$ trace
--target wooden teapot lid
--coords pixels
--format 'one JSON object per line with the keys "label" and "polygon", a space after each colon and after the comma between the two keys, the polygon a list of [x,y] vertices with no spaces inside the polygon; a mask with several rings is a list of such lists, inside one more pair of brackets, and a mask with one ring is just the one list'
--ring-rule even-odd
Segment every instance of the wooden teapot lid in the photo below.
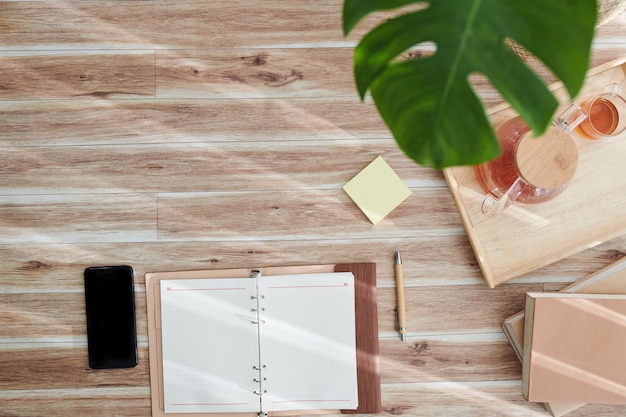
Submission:
{"label": "wooden teapot lid", "polygon": [[565,185],[574,175],[578,161],[578,151],[576,145],[570,136],[562,130],[557,128],[550,128],[546,134],[538,138],[530,132],[526,133],[517,144],[516,155],[516,162],[521,176],[530,184],[543,189],[552,189]]}

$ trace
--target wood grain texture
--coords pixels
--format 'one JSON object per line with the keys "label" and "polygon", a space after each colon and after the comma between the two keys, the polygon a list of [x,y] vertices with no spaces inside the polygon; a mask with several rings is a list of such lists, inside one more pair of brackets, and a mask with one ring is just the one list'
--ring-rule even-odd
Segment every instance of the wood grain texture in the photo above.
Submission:
{"label": "wood grain texture", "polygon": [[521,366],[507,341],[481,336],[466,335],[455,339],[451,337],[431,337],[416,338],[406,343],[397,343],[397,340],[384,339],[380,342],[382,381],[387,384],[438,382],[489,381],[508,380],[515,379],[521,370]]}
{"label": "wood grain texture", "polygon": [[[420,334],[418,333],[431,334],[468,331],[477,333],[497,331],[504,319],[523,309],[525,292],[542,290],[540,282],[535,284],[512,284],[500,289],[491,290],[484,285],[476,285],[425,287],[410,287],[405,289],[407,321],[407,328],[409,333]],[[391,288],[380,288],[379,293],[379,331],[384,334],[393,334],[395,327],[395,317],[393,309],[395,308],[395,290]],[[479,309],[473,309],[477,299],[484,305]],[[450,304],[451,299],[456,301]]]}
{"label": "wood grain texture", "polygon": [[[278,146],[276,142],[253,142],[169,143],[130,145],[73,145],[54,147],[29,147],[27,152],[21,147],[5,147],[0,154],[0,175],[13,178],[11,182],[0,185],[0,194],[91,193],[95,191],[105,193],[159,192],[164,193],[203,191],[207,192],[284,190],[294,187],[301,189],[337,189],[347,177],[352,177],[378,156],[382,155],[398,174],[411,186],[444,188],[445,183],[441,174],[433,170],[417,167],[405,157],[397,153],[397,145],[391,139],[373,140],[361,144],[351,140],[296,141],[283,143]],[[332,158],[337,154],[349,154],[353,157],[339,164]],[[316,163],[308,163],[312,158]]]}
{"label": "wood grain texture", "polygon": [[[345,260],[350,262],[371,261],[377,263],[377,283],[379,288],[393,288],[395,284],[393,265],[389,264],[389,253],[399,250],[403,253],[405,277],[405,285],[412,287],[427,287],[480,284],[484,281],[466,236],[451,235],[385,239],[381,238],[294,241],[276,240],[253,241],[183,242],[131,242],[91,243],[81,242],[50,245],[45,243],[0,245],[0,290],[4,293],[79,292],[83,289],[82,275],[85,265],[106,265],[114,263],[133,264],[137,282],[142,284],[145,273],[161,271],[239,268],[243,264],[258,267],[333,263]],[[542,282],[546,290],[558,289],[626,256],[626,235],[536,271],[512,282],[531,283]]]}
{"label": "wood grain texture", "polygon": [[358,142],[368,139],[392,138],[370,101],[362,103],[356,98],[329,97],[308,99],[287,97],[279,99],[222,99],[98,100],[89,99],[57,100],[52,107],[47,100],[36,100],[3,102],[4,123],[0,146],[105,145],[207,142],[234,142],[244,144],[248,142],[319,140],[354,140]]}
{"label": "wood grain texture", "polygon": [[156,240],[156,199],[154,194],[119,193],[115,194],[72,194],[3,196],[0,202],[0,244],[14,244],[20,242],[58,243],[87,241],[89,242],[152,241]]}
{"label": "wood grain texture", "polygon": [[[159,193],[159,240],[257,240],[283,238],[315,240],[332,238],[339,239],[349,234],[353,238],[365,238],[374,236],[401,237],[420,235],[462,234],[462,227],[455,209],[451,204],[450,196],[445,188],[432,190],[425,189],[413,194],[404,203],[388,216],[389,220],[373,230],[371,224],[342,190],[312,190],[302,189],[296,194],[289,191],[281,191],[261,193],[254,192],[200,193]],[[242,206],[251,207],[249,211],[233,215]],[[409,225],[417,226],[417,230],[411,230]],[[296,223],[299,230],[293,230]]]}
{"label": "wood grain texture", "polygon": [[343,96],[354,98],[354,83],[352,73],[352,48],[288,48],[286,49],[235,49],[203,51],[192,50],[157,51],[156,58],[157,98],[216,98],[313,97]]}
{"label": "wood grain texture", "polygon": [[125,416],[151,416],[151,409],[149,399],[149,388],[130,388],[126,387],[118,388],[99,387],[93,388],[22,390],[12,390],[0,391],[0,402],[4,405],[11,405],[3,410],[10,416],[43,415],[54,417],[65,417],[71,414],[105,417],[124,415]]}
{"label": "wood grain texture", "polygon": [[[31,339],[43,340],[52,339],[59,342],[69,341],[82,344],[86,342],[86,320],[84,312],[85,297],[83,292],[71,292],[64,293],[58,292],[56,293],[30,293],[0,294],[0,302],[3,306],[2,325],[0,332],[0,339],[8,341],[27,341]],[[146,303],[145,290],[141,293],[142,287],[137,287],[135,300],[138,338],[143,341],[147,341],[146,322]]]}
{"label": "wood grain texture", "polygon": [[[495,417],[549,415],[541,405],[526,402],[521,395],[521,367],[499,327],[502,320],[522,308],[526,291],[554,291],[626,256],[625,235],[527,273],[492,290],[487,287],[442,172],[417,166],[399,150],[371,100],[359,101],[352,76],[352,48],[366,29],[390,16],[384,12],[367,19],[347,38],[341,32],[342,0],[269,0],[262,4],[249,0],[141,0],[80,0],[0,1],[0,281],[0,414],[10,416],[151,416],[144,274],[148,272],[340,263],[375,262],[377,269],[377,309],[383,415]],[[90,265],[130,264],[134,267],[140,356],[137,369],[97,371],[88,368],[84,311],[83,270]],[[340,188],[378,155],[382,155],[414,193],[376,227],[371,224]],[[597,30],[591,65],[598,65],[626,54],[625,13]],[[400,249],[404,262],[409,338],[402,344],[395,329],[395,284],[392,255]],[[503,99],[483,77],[471,78],[486,106],[498,105]],[[624,416],[625,407],[587,406],[569,416]],[[554,77],[538,62],[528,61],[547,81]],[[406,54],[427,54],[433,51],[417,49]]]}
{"label": "wood grain texture", "polygon": [[23,52],[15,53],[4,52],[0,57],[0,100],[80,98],[110,98],[155,97],[154,52],[128,52],[90,53],[54,52],[32,55]]}
{"label": "wood grain texture", "polygon": [[59,47],[89,49],[189,49],[256,47],[271,45],[298,46],[305,44],[343,43],[343,39],[340,20],[342,3],[335,0],[319,0],[316,4],[294,0],[268,0],[261,7],[246,0],[234,0],[226,2],[208,2],[200,0],[193,0],[183,3],[175,0],[145,1],[87,1],[3,1],[4,36],[1,45],[3,49],[46,49]]}
{"label": "wood grain texture", "polygon": [[[379,287],[394,287],[393,265],[387,265],[389,254],[398,249],[405,253],[405,268],[408,285],[433,286],[447,284],[482,284],[482,279],[465,236],[429,236],[397,239],[372,238],[368,239],[305,240],[299,241],[275,240],[254,241],[166,242],[131,243],[115,242],[110,243],[26,244],[0,245],[0,288],[3,293],[38,293],[54,291],[67,292],[80,292],[83,288],[82,275],[85,265],[107,265],[113,263],[133,264],[137,282],[143,284],[145,273],[162,271],[240,268],[242,264],[260,267],[336,263],[345,260],[350,262],[371,261],[377,263],[377,283]],[[588,261],[591,269],[602,263],[602,259]],[[449,256],[451,247],[458,247],[453,258]],[[570,276],[571,272],[560,276],[562,282]],[[54,289],[49,288],[54,282]]]}
{"label": "wood grain texture", "polygon": [[0,365],[4,371],[0,386],[4,390],[35,390],[68,389],[107,387],[129,388],[134,387],[149,387],[148,361],[147,348],[138,348],[139,360],[137,367],[113,370],[96,370],[89,368],[85,346],[58,348],[45,346],[40,348],[6,350],[0,357]]}

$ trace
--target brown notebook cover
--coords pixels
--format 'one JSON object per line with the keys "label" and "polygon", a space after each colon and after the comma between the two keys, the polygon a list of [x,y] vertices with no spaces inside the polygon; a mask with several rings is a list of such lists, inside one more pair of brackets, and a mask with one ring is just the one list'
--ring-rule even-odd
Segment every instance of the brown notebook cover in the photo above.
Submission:
{"label": "brown notebook cover", "polygon": [[357,374],[359,407],[355,410],[342,410],[342,413],[349,414],[378,413],[382,411],[382,403],[380,386],[378,328],[376,281],[376,263],[363,263],[359,264],[337,264],[334,272],[352,272],[355,277],[356,340],[357,356]]}
{"label": "brown notebook cover", "polygon": [[[352,272],[355,278],[356,339],[357,359],[357,374],[359,406],[357,410],[346,410],[341,412],[365,414],[382,412],[379,368],[376,281],[376,263],[359,263],[357,264],[323,265],[263,268],[189,271],[153,273],[146,274],[147,307],[152,411],[153,417],[230,416],[256,416],[256,413],[230,413],[226,414],[210,413],[195,413],[191,414],[173,413],[165,414],[164,410],[160,302],[160,280],[165,279],[222,278],[249,278],[252,269],[259,269],[263,275],[278,275],[335,272]],[[342,410],[324,410],[312,411],[308,410],[307,414],[337,413]],[[296,410],[291,412],[269,412],[275,416],[299,414]]]}
{"label": "brown notebook cover", "polygon": [[[583,293],[594,294],[626,294],[626,257],[625,257],[564,288],[561,292]],[[524,340],[524,310],[504,320],[502,327],[504,332],[520,361],[522,361],[523,351],[522,345]],[[551,402],[544,404],[547,410],[555,417],[560,417],[585,405],[584,403],[565,403]]]}
{"label": "brown notebook cover", "polygon": [[551,293],[528,293],[526,299],[523,356],[522,392],[529,401],[548,402],[573,402],[626,404],[626,362],[624,358],[626,343],[626,295]]}

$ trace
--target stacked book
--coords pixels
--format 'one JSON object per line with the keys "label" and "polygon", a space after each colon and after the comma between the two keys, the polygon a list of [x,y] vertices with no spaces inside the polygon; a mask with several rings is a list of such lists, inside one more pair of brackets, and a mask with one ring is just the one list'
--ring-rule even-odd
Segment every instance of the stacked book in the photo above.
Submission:
{"label": "stacked book", "polygon": [[527,293],[525,310],[505,320],[502,327],[518,357],[522,362],[522,392],[527,401],[542,402],[553,416],[562,416],[588,403],[626,404],[626,257],[619,261],[566,288],[558,293]]}

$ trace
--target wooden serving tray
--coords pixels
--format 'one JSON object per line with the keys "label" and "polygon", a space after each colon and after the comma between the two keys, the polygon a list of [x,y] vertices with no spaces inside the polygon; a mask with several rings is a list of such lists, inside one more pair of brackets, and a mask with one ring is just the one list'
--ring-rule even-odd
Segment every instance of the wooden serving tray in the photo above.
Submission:
{"label": "wooden serving tray", "polygon": [[[626,233],[626,131],[615,137],[594,141],[586,140],[573,133],[572,137],[579,150],[579,164],[573,178],[565,191],[551,201],[538,204],[515,204],[502,213],[492,216],[485,216],[480,209],[485,193],[477,182],[472,167],[455,167],[444,170],[444,175],[462,218],[465,228],[487,284],[491,287]],[[577,98],[579,102],[603,92],[606,86],[612,83],[620,84],[620,94],[626,97],[626,57],[597,67],[589,71],[583,89]],[[496,127],[518,115],[506,102],[489,110],[490,117]],[[566,90],[560,82],[550,85],[551,89],[563,105],[558,114],[569,104]]]}

